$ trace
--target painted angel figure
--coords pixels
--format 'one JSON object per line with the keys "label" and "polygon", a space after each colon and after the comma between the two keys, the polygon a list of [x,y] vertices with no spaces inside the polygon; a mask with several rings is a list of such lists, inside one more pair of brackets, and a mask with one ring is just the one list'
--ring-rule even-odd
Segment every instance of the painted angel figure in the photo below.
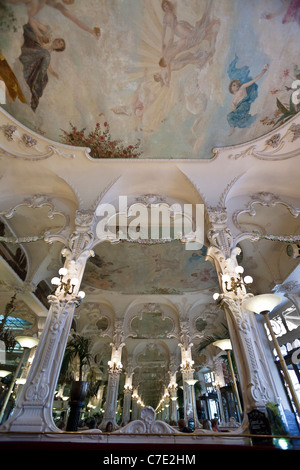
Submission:
{"label": "painted angel figure", "polygon": [[74,3],[74,0],[62,0],[62,2],[55,0],[5,0],[9,3],[14,4],[19,4],[23,3],[26,5],[28,16],[28,22],[31,26],[37,36],[43,35],[45,31],[46,26],[41,23],[36,19],[36,15],[46,6],[53,8],[57,10],[63,15],[83,30],[91,34],[97,39],[99,39],[101,33],[99,27],[91,28],[78,18],[75,14],[65,7],[65,5],[70,5]]}
{"label": "painted angel figure", "polygon": [[23,26],[24,43],[21,48],[21,54],[19,59],[23,66],[23,74],[31,92],[31,107],[33,111],[36,111],[39,101],[48,82],[48,71],[58,78],[58,74],[53,70],[50,64],[52,51],[61,52],[65,50],[65,41],[61,38],[56,38],[47,44],[41,44],[41,42],[36,35],[31,25],[28,23]]}
{"label": "painted angel figure", "polygon": [[265,65],[260,73],[253,80],[249,75],[250,71],[248,66],[244,66],[240,68],[235,67],[239,57],[236,56],[234,60],[230,64],[228,70],[228,75],[231,80],[229,86],[229,92],[233,94],[234,96],[232,103],[232,111],[227,116],[227,120],[231,129],[229,134],[232,135],[236,127],[241,128],[249,127],[255,120],[256,116],[249,113],[252,103],[254,102],[258,95],[257,91],[258,87],[256,83],[266,72],[268,68],[268,64]]}
{"label": "painted angel figure", "polygon": [[[212,2],[208,2],[204,13],[194,26],[184,20],[178,20],[176,13],[176,9],[175,2],[168,0],[162,0],[162,9],[164,13],[163,20],[162,47],[162,57],[159,62],[159,66],[167,68],[167,76],[164,82],[169,85],[172,71],[179,70],[189,64],[193,64],[201,68],[211,59],[215,51],[215,45],[220,24],[220,20],[210,17]],[[205,46],[208,50],[202,48],[204,40],[208,42]],[[196,45],[197,51],[191,51]]]}

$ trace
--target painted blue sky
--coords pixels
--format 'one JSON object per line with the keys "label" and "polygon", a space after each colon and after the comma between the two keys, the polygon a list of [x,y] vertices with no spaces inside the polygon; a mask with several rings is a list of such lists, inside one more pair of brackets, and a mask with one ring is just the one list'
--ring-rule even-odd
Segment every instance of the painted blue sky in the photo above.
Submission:
{"label": "painted blue sky", "polygon": [[[126,145],[133,145],[140,140],[141,158],[211,158],[212,147],[232,145],[245,142],[269,132],[272,128],[266,122],[272,119],[276,110],[276,97],[283,102],[290,100],[287,89],[292,84],[294,65],[298,66],[299,25],[293,15],[289,15],[290,2],[285,2],[286,8],[270,19],[267,13],[276,13],[283,4],[278,0],[228,0],[216,1],[178,0],[170,3],[169,11],[163,11],[161,0],[104,0],[77,1],[65,6],[69,16],[46,4],[33,18],[29,18],[25,2],[3,2],[0,26],[0,48],[3,56],[14,75],[26,99],[26,104],[17,98],[3,106],[8,112],[30,128],[56,141],[61,139],[61,129],[68,130],[70,121],[79,128],[93,129],[96,123],[109,122],[112,139],[119,139]],[[231,135],[227,117],[231,110],[233,95],[229,93],[229,65],[237,55],[237,67],[248,67],[250,76],[255,78],[266,64],[270,64],[268,70],[257,82],[257,97],[247,111],[254,117],[249,125],[242,128],[236,127]],[[50,68],[44,68],[47,79],[35,110],[30,105],[34,86],[41,86],[42,78],[38,78],[33,86],[27,79],[34,51],[27,49],[24,62],[20,60],[25,39],[23,27],[29,22],[49,32],[49,38],[63,38],[67,47],[62,52],[48,51],[38,36],[39,53],[47,57]],[[177,28],[172,39],[171,18],[176,18]],[[93,32],[94,27],[100,27],[101,35],[98,39]],[[159,65],[164,57],[166,66]],[[167,32],[164,40],[164,25]]]}

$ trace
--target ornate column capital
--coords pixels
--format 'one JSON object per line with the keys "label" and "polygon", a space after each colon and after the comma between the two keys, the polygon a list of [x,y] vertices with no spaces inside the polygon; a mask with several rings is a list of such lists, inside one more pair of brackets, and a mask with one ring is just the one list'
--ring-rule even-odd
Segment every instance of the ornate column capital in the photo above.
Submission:
{"label": "ornate column capital", "polygon": [[215,207],[207,206],[206,209],[208,217],[208,229],[207,236],[212,246],[220,250],[225,258],[230,257],[231,250],[233,243],[233,238],[230,230],[227,226],[227,222],[228,218],[226,208],[217,206]]}

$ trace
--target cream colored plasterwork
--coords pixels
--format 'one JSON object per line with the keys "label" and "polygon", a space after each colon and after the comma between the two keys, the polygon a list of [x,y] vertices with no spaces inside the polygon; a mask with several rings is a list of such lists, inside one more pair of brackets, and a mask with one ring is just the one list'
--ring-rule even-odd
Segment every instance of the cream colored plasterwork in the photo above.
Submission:
{"label": "cream colored plasterwork", "polygon": [[[242,150],[240,150],[241,146],[233,147],[231,149],[232,151],[227,158],[235,160],[249,156],[262,160],[274,161],[291,159],[299,156],[299,147],[296,141],[300,136],[300,117],[299,112],[295,117],[284,124],[280,127],[280,131],[272,132],[260,138],[253,141],[246,146],[247,144],[243,146]],[[219,154],[220,149],[214,149],[215,156]],[[238,147],[239,151],[235,151]]]}
{"label": "cream colored plasterwork", "polygon": [[273,193],[269,192],[262,192],[264,191],[250,195],[250,200],[245,209],[242,209],[235,211],[232,217],[234,224],[239,230],[243,231],[243,230],[238,221],[238,218],[243,214],[248,214],[251,216],[256,216],[256,211],[254,206],[257,204],[264,206],[271,207],[281,204],[285,206],[292,216],[296,218],[300,214],[300,209],[296,208],[290,203],[285,201],[279,196]]}

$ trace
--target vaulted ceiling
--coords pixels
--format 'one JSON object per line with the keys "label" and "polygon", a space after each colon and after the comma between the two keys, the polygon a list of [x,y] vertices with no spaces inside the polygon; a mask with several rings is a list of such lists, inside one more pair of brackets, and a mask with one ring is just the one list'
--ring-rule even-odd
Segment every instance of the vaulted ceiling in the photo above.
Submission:
{"label": "vaulted ceiling", "polygon": [[[204,204],[207,211],[227,211],[227,225],[241,249],[241,263],[254,280],[256,293],[267,292],[283,282],[299,264],[285,252],[287,244],[277,237],[299,234],[299,108],[292,100],[294,83],[299,77],[299,7],[291,8],[294,2],[227,0],[162,2],[158,0],[84,0],[53,2],[49,1],[1,1],[0,44],[1,53],[0,74],[6,89],[1,108],[0,209],[5,237],[39,237],[33,242],[2,245],[15,259],[17,247],[21,246],[26,257],[26,270],[23,279],[6,262],[1,262],[1,309],[5,306],[14,291],[18,289],[18,312],[37,327],[48,311],[33,293],[42,280],[47,287],[63,262],[60,253],[64,238],[72,233],[77,210],[96,210],[100,203],[117,206],[120,196],[126,196],[129,204],[160,202],[170,204]],[[221,330],[225,315],[212,303],[212,294],[219,288],[215,267],[205,258],[208,242],[205,237],[205,247],[189,251],[177,240],[164,243],[104,242],[95,247],[95,256],[88,261],[82,287],[88,296],[76,312],[77,328],[93,336],[95,353],[102,365],[108,362],[115,318],[124,318],[128,336],[124,353],[125,365],[134,356],[135,373],[144,381],[144,398],[155,403],[172,361],[180,363],[178,344],[178,321],[187,318],[196,339]],[[241,81],[240,98],[228,89],[232,79]],[[57,242],[50,244],[45,241],[48,234],[57,234]],[[56,38],[62,38],[63,50],[58,51]],[[155,375],[158,386],[149,385]]]}

